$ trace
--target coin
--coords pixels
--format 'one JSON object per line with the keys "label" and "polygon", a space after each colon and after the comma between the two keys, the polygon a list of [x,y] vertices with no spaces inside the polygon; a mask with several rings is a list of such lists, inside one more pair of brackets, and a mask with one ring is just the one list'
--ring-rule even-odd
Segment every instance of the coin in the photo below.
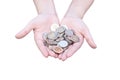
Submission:
{"label": "coin", "polygon": [[74,43],[79,42],[79,37],[75,35],[71,36],[67,38],[69,39],[74,42]]}
{"label": "coin", "polygon": [[55,40],[55,41],[60,42],[58,41],[64,40],[64,37],[60,37]]}
{"label": "coin", "polygon": [[58,28],[55,30],[59,33],[63,33],[66,29],[66,28],[62,26]]}
{"label": "coin", "polygon": [[46,42],[50,45],[57,45],[58,42],[50,39],[47,39]]}
{"label": "coin", "polygon": [[61,47],[57,46],[53,46],[52,49],[54,52],[59,54],[63,52],[63,49]]}
{"label": "coin", "polygon": [[65,35],[65,39],[68,43],[70,45],[74,42],[72,41],[66,36]]}
{"label": "coin", "polygon": [[48,39],[45,41],[49,44],[55,40]]}
{"label": "coin", "polygon": [[48,43],[51,45],[57,45],[58,42],[57,41],[53,41],[53,42]]}
{"label": "coin", "polygon": [[58,33],[56,32],[49,32],[47,35],[48,38],[53,40],[57,38],[58,37]]}
{"label": "coin", "polygon": [[58,37],[63,37],[65,33],[60,33],[59,32]]}
{"label": "coin", "polygon": [[57,24],[52,24],[50,28],[51,28],[51,31],[56,31],[57,28],[59,28],[59,25]]}
{"label": "coin", "polygon": [[61,25],[61,27],[66,27],[64,28],[68,29],[67,25]]}
{"label": "coin", "polygon": [[68,30],[65,31],[65,35],[70,36],[74,35],[73,31],[68,29]]}
{"label": "coin", "polygon": [[61,40],[60,43],[59,41],[57,45],[61,47],[63,47],[63,48],[68,46],[68,42],[65,40]]}

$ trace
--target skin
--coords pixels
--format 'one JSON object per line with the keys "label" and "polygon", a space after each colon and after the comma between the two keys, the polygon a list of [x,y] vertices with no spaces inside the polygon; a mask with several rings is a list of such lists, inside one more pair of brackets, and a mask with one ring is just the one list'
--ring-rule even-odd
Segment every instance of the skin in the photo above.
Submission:
{"label": "skin", "polygon": [[28,23],[28,24],[23,30],[16,34],[16,38],[19,39],[20,39],[26,36],[29,32],[33,30],[34,34],[34,37],[36,44],[43,55],[45,57],[51,56],[56,58],[57,56],[58,58],[58,55],[51,51],[46,47],[45,47],[43,43],[42,34],[45,32],[49,32],[50,30],[50,26],[54,23],[60,24],[59,23],[59,22],[55,9],[54,4],[52,0],[34,0],[35,5],[38,13],[38,16],[37,16]]}
{"label": "skin", "polygon": [[[87,43],[91,46],[89,47],[96,48],[96,44],[95,44],[91,35],[88,28],[84,22],[82,20],[83,17],[86,12],[89,8],[93,2],[93,0],[72,0],[71,4],[68,10],[63,18],[61,22],[59,22],[58,16],[57,16],[54,5],[53,0],[34,0],[35,5],[38,13],[38,16],[37,16],[29,22],[27,26],[21,31],[17,34],[16,33],[16,38],[19,39],[20,39],[26,36],[29,32],[33,30],[34,34],[34,37],[36,44],[41,52],[42,52],[43,56],[47,57],[49,56],[53,57],[58,58],[63,61],[70,57],[82,46],[84,39],[85,38],[87,42]],[[45,32],[49,32],[50,30],[50,26],[54,23],[56,23],[62,25],[64,24],[68,26],[69,28],[74,30],[76,34],[80,39],[80,42],[76,43],[72,45],[63,53],[59,55],[58,55],[51,51],[46,47],[45,47],[43,43],[42,34]]]}
{"label": "skin", "polygon": [[86,24],[84,23],[82,19],[87,11],[90,7],[92,4],[94,0],[72,0],[71,5],[70,5],[68,10],[63,18],[61,22],[61,24],[65,24],[70,28],[74,30],[77,36],[79,36],[80,40],[80,42],[74,44],[67,49],[69,50],[67,50],[62,54],[59,55],[58,58],[64,61],[65,60],[73,55],[82,45],[84,41],[84,37],[85,38],[90,47],[94,49],[97,47],[96,44],[95,44],[93,39]]}

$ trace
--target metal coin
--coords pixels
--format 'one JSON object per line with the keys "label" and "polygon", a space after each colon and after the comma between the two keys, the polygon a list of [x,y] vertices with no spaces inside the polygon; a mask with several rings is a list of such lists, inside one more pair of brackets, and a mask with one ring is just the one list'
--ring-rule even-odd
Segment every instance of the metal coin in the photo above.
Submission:
{"label": "metal coin", "polygon": [[74,42],[72,41],[66,36],[65,35],[65,39],[68,43],[70,45]]}
{"label": "metal coin", "polygon": [[70,36],[74,35],[74,32],[73,31],[68,29],[68,30],[65,31],[65,35]]}
{"label": "metal coin", "polygon": [[64,37],[60,37],[55,40],[55,41],[60,42],[58,41],[64,40]]}
{"label": "metal coin", "polygon": [[66,29],[66,28],[62,26],[58,28],[55,30],[59,33],[63,33]]}
{"label": "metal coin", "polygon": [[64,28],[68,29],[67,25],[61,25],[61,27],[66,27]]}
{"label": "metal coin", "polygon": [[57,45],[58,42],[50,39],[46,39],[48,40],[46,42],[50,45]]}
{"label": "metal coin", "polygon": [[74,35],[67,38],[69,39],[75,43],[80,41],[78,40],[80,40],[78,36]]}
{"label": "metal coin", "polygon": [[49,44],[51,45],[57,45],[58,42],[56,41],[54,41]]}
{"label": "metal coin", "polygon": [[45,41],[49,44],[55,40],[48,39]]}
{"label": "metal coin", "polygon": [[56,32],[49,32],[47,35],[48,39],[52,39],[53,40],[57,38],[58,37],[58,33]]}
{"label": "metal coin", "polygon": [[57,28],[59,28],[59,25],[57,24],[52,24],[50,28],[51,28],[51,31],[56,31]]}
{"label": "metal coin", "polygon": [[68,42],[65,40],[61,40],[63,41],[58,42],[57,46],[58,44],[58,46],[63,47],[63,48],[68,46]]}
{"label": "metal coin", "polygon": [[61,47],[57,46],[53,46],[52,50],[56,53],[60,54],[61,52],[62,54],[63,50]]}
{"label": "metal coin", "polygon": [[63,33],[59,33],[58,36],[59,37],[63,37],[65,35],[64,31]]}

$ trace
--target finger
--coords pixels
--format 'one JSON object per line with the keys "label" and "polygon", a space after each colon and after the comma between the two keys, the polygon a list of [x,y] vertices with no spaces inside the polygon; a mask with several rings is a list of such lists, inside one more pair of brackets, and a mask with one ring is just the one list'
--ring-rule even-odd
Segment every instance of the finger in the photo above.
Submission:
{"label": "finger", "polygon": [[44,45],[42,41],[43,40],[36,40],[36,43],[39,49],[43,55],[44,57],[48,57],[48,53],[50,52],[47,51],[47,47],[45,46]]}
{"label": "finger", "polygon": [[50,56],[56,58],[58,57],[58,55],[54,53],[54,52],[47,48],[48,51]]}
{"label": "finger", "polygon": [[83,29],[84,30],[80,31],[82,35],[83,35],[87,42],[90,46],[92,48],[96,48],[97,47],[92,37],[86,24],[82,22],[81,23],[81,27],[82,25]]}
{"label": "finger", "polygon": [[18,33],[17,33],[15,37],[18,39],[20,39],[24,37],[33,29],[33,25],[29,23],[25,28]]}
{"label": "finger", "polygon": [[77,43],[73,44],[73,45],[68,52],[67,57],[68,58],[72,56],[81,46],[83,44]]}
{"label": "finger", "polygon": [[58,58],[61,60],[63,53],[62,53],[58,55]]}
{"label": "finger", "polygon": [[87,42],[91,48],[96,48],[97,47],[90,33],[88,29],[86,29],[83,33],[83,35]]}
{"label": "finger", "polygon": [[62,55],[61,58],[62,61],[65,61],[67,58],[68,51],[71,49],[72,45],[70,46],[69,47]]}
{"label": "finger", "polygon": [[58,57],[61,61],[64,54],[65,57],[66,52],[67,54],[68,49],[66,49],[65,52],[64,52],[60,54],[59,55]]}
{"label": "finger", "polygon": [[80,41],[76,43],[74,43],[67,53],[68,53],[67,56],[67,58],[71,57],[82,45],[84,40],[82,36],[80,35],[79,34]]}

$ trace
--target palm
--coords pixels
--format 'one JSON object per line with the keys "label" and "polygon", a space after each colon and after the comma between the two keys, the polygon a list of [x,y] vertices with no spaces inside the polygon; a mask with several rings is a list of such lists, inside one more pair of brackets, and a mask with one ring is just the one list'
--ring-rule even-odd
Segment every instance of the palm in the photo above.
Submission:
{"label": "palm", "polygon": [[82,46],[84,39],[82,38],[85,38],[90,46],[93,48],[97,47],[96,46],[95,43],[94,43],[92,38],[87,27],[83,21],[81,19],[77,18],[64,18],[61,23],[61,24],[65,25],[64,24],[68,26],[69,28],[74,30],[76,35],[80,38],[80,42],[76,43],[75,43],[68,48],[63,54],[59,55],[59,59],[65,60],[69,57],[70,57]]}
{"label": "palm", "polygon": [[43,43],[42,34],[45,32],[49,32],[50,30],[50,26],[54,23],[58,23],[59,25],[59,22],[57,16],[51,15],[40,15],[38,16],[31,21],[30,22],[27,26],[28,27],[26,27],[20,32],[16,35],[17,38],[21,38],[25,36],[32,30],[34,31],[34,35],[35,41],[38,47],[44,56],[46,57],[50,56],[57,57],[57,55],[45,47]]}

